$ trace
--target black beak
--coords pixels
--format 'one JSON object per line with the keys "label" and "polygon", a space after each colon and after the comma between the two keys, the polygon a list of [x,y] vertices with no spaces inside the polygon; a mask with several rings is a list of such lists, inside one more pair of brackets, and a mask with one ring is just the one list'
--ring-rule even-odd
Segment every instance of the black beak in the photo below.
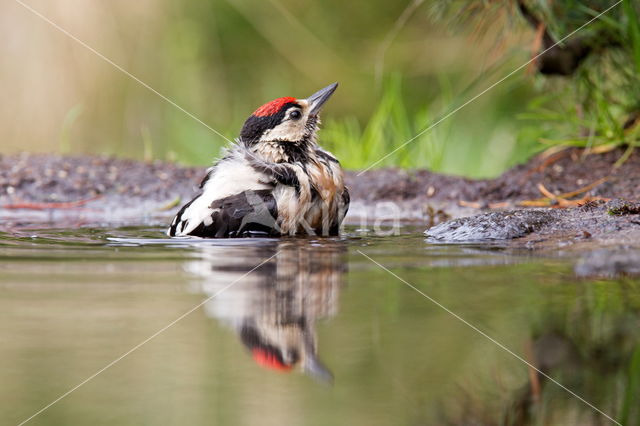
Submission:
{"label": "black beak", "polygon": [[321,109],[323,105],[330,97],[336,89],[339,83],[334,83],[318,91],[306,99],[310,107],[309,116],[317,116]]}
{"label": "black beak", "polygon": [[[333,376],[329,369],[324,366],[316,356],[314,338],[311,332],[304,330],[303,335],[304,341],[303,341],[305,356],[302,367],[303,371],[311,376],[315,379],[326,384],[333,384]],[[329,97],[337,85],[335,83],[325,99]]]}
{"label": "black beak", "polygon": [[318,360],[314,354],[311,354],[305,361],[303,365],[303,371],[311,376],[316,380],[322,383],[329,384],[333,384],[333,376],[331,372]]}

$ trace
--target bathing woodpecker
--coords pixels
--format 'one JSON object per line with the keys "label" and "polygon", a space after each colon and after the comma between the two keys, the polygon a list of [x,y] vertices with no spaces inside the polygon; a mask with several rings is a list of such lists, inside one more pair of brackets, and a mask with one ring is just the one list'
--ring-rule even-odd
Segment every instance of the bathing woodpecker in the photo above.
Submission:
{"label": "bathing woodpecker", "polygon": [[318,145],[316,135],[320,123],[319,111],[338,86],[335,82],[305,99],[286,97],[276,99],[258,108],[245,122],[239,137],[222,158],[210,169],[200,185],[201,193],[180,209],[167,232],[169,236],[195,236],[213,238],[293,235],[297,234],[336,235],[349,206],[349,194],[343,180],[343,172],[337,159]]}

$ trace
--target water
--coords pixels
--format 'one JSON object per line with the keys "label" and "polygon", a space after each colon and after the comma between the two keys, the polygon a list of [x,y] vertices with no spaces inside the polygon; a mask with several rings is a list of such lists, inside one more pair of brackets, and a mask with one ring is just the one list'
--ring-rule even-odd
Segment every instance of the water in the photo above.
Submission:
{"label": "water", "polygon": [[[611,420],[528,366],[525,360],[623,425],[640,423],[640,280],[578,280],[573,273],[574,258],[538,257],[526,252],[510,252],[498,246],[432,245],[425,242],[419,229],[405,228],[400,236],[376,237],[351,228],[343,238],[221,241],[165,240],[159,228],[119,228],[39,229],[31,227],[0,234],[0,425],[18,424],[123,355],[127,355],[30,420],[29,425],[213,425],[395,425],[468,424],[614,424]],[[363,255],[367,255],[407,282],[393,276]],[[514,354],[477,332],[481,330]]]}

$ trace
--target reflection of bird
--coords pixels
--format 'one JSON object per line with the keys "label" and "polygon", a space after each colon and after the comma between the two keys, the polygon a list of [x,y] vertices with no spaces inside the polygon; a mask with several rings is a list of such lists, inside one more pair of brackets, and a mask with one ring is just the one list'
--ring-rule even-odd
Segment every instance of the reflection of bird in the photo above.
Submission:
{"label": "reflection of bird", "polygon": [[[205,304],[206,312],[234,329],[257,363],[268,368],[281,371],[289,371],[299,367],[306,373],[322,381],[331,381],[332,375],[317,357],[316,320],[336,314],[339,293],[346,267],[342,257],[345,249],[340,242],[326,241],[312,247],[306,239],[274,245],[262,245],[258,247],[243,247],[237,250],[227,247],[205,247],[201,259],[187,263],[187,269],[204,278],[201,285],[206,294],[219,294]],[[278,253],[276,257],[245,276],[254,266],[275,253],[274,246]],[[243,276],[242,281],[227,288],[228,284]]]}
{"label": "reflection of bird", "polygon": [[247,119],[236,142],[222,159],[209,170],[201,185],[202,193],[184,206],[175,217],[168,231],[169,236],[232,237],[310,233],[336,236],[349,204],[349,195],[343,181],[343,173],[338,161],[316,143],[320,109],[336,89],[337,84],[332,84],[306,99],[279,98],[260,107]]}

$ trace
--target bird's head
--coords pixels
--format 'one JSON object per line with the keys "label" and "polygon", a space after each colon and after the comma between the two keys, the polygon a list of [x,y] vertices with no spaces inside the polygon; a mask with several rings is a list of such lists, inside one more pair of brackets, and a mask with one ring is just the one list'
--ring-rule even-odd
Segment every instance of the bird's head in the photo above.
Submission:
{"label": "bird's head", "polygon": [[261,106],[246,120],[240,134],[240,140],[248,145],[254,145],[263,142],[289,142],[293,143],[307,141],[313,138],[317,130],[319,113],[323,105],[337,88],[338,84],[333,83],[305,99],[298,99],[291,97],[281,97]]}
{"label": "bird's head", "polygon": [[330,383],[334,380],[332,374],[317,357],[316,350],[316,340],[313,332],[304,321],[285,325],[261,322],[248,321],[243,324],[240,334],[241,340],[251,352],[252,356],[256,363],[269,369],[284,372],[292,371],[297,366],[305,373],[322,382]]}

